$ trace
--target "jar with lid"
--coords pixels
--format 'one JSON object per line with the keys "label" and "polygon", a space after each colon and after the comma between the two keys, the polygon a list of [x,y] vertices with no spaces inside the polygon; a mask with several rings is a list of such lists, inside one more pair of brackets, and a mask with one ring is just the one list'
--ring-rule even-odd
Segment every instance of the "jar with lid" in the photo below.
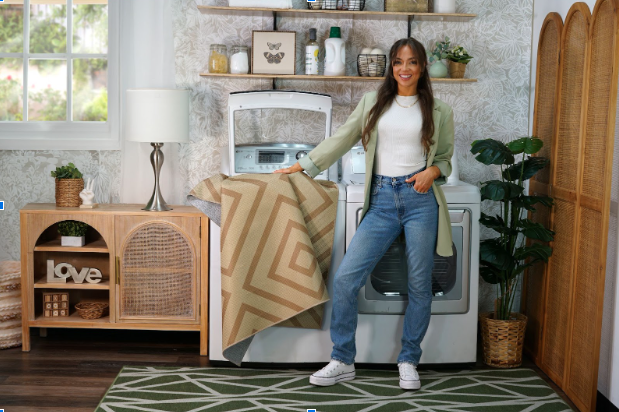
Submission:
{"label": "jar with lid", "polygon": [[228,73],[228,68],[227,47],[222,44],[212,44],[210,47],[210,53],[209,58],[208,69],[210,73]]}
{"label": "jar with lid", "polygon": [[239,74],[248,74],[249,70],[248,47],[241,45],[231,47],[230,64],[230,73]]}

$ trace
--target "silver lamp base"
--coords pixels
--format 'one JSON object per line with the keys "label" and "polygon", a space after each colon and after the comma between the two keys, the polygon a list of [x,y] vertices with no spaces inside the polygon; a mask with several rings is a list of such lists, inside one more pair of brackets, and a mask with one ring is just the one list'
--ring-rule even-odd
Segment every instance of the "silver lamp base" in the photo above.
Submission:
{"label": "silver lamp base", "polygon": [[150,143],[154,148],[150,156],[151,163],[153,167],[155,178],[155,183],[153,193],[149,201],[142,210],[149,211],[168,211],[173,209],[167,205],[161,193],[160,189],[159,178],[161,169],[164,159],[163,153],[160,149],[163,145],[163,143]]}

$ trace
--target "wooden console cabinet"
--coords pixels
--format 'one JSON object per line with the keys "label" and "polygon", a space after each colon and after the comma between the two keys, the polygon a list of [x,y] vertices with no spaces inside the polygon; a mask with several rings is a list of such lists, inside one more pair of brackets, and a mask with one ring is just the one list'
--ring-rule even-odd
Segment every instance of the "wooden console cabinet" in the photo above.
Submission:
{"label": "wooden console cabinet", "polygon": [[[27,204],[20,212],[22,280],[22,305],[23,351],[30,351],[30,328],[78,328],[200,331],[200,355],[207,355],[208,287],[208,218],[196,208],[189,206],[174,206],[172,211],[158,212],[141,211],[142,205],[114,204],[101,204],[95,209],[61,208],[51,204]],[[47,260],[53,260],[55,265],[68,262],[79,272],[83,267],[100,269],[102,280],[98,283],[76,283],[71,276],[63,283],[47,283]],[[86,235],[86,245],[82,247],[62,247],[57,229],[58,223],[67,220],[83,221],[90,226]],[[43,310],[43,293],[69,292],[69,317],[45,317]],[[100,301],[109,303],[109,312],[101,318],[89,320],[81,318],[75,309],[77,302]]]}

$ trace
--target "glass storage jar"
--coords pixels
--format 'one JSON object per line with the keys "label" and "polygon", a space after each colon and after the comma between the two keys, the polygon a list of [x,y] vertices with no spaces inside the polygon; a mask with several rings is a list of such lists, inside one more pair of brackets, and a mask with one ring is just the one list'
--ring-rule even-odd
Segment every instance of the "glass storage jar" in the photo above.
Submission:
{"label": "glass storage jar", "polygon": [[209,73],[228,73],[228,69],[227,46],[220,44],[212,44],[210,47],[210,51],[208,67]]}
{"label": "glass storage jar", "polygon": [[239,74],[248,74],[249,70],[248,47],[240,45],[238,46],[234,46],[231,48],[230,63],[230,73]]}

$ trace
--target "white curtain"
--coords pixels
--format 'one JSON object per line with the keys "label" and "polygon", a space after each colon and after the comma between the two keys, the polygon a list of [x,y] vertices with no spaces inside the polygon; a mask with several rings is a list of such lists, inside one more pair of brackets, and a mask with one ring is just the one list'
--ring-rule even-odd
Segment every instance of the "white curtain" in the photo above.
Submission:
{"label": "white curtain", "polygon": [[[122,163],[120,201],[124,203],[146,204],[152,195],[154,184],[154,176],[150,158],[152,150],[151,144],[126,141],[124,134],[124,113],[126,90],[133,88],[175,88],[175,57],[173,39],[172,14],[172,0],[121,0],[120,5],[120,40],[120,63],[121,117],[123,126],[121,131],[122,147]],[[166,143],[163,147],[164,161],[160,177],[161,192],[168,204],[183,204],[182,187],[179,170],[178,153],[178,143]]]}

